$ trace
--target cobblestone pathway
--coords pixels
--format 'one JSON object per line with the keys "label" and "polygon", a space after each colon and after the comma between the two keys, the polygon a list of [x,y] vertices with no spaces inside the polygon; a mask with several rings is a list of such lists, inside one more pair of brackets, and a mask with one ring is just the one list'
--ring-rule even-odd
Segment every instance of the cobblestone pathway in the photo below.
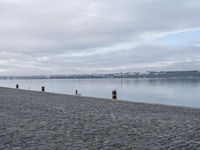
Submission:
{"label": "cobblestone pathway", "polygon": [[8,149],[9,150],[22,150],[20,149],[33,150],[37,149],[46,150],[50,149],[55,150],[67,150],[86,149],[93,150],[103,149],[107,150],[112,149],[116,150],[120,149],[125,150],[137,149],[141,150],[146,149],[190,149],[200,149],[200,110],[196,109],[145,104],[117,101],[92,98],[63,95],[28,91],[0,88],[0,150]]}

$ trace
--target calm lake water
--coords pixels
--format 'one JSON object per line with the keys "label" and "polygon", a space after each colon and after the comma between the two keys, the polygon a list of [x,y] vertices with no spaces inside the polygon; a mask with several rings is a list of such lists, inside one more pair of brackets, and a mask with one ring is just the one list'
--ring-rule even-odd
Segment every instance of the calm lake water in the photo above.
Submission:
{"label": "calm lake water", "polygon": [[46,80],[40,79],[42,80],[0,80],[0,87],[10,87],[15,88],[15,84],[19,84],[21,89],[26,89],[40,91],[42,86],[46,86],[46,91],[51,92],[59,93],[70,94],[74,95],[76,89],[84,96],[88,96],[106,98],[111,98],[111,90],[116,89],[118,93],[118,99],[122,100],[138,102],[153,103],[172,105],[184,106],[195,107],[200,108],[200,79],[56,79]]}

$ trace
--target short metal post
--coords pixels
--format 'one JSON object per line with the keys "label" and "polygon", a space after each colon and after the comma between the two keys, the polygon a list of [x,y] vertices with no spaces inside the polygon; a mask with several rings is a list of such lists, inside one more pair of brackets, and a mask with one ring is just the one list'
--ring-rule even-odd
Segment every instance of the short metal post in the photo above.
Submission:
{"label": "short metal post", "polygon": [[42,92],[45,92],[45,88],[46,87],[42,86]]}
{"label": "short metal post", "polygon": [[116,100],[117,98],[117,92],[118,91],[114,90],[112,92],[112,99]]}
{"label": "short metal post", "polygon": [[78,90],[76,90],[75,93],[75,95],[78,95]]}
{"label": "short metal post", "polygon": [[19,89],[19,85],[17,83],[16,85],[16,89]]}

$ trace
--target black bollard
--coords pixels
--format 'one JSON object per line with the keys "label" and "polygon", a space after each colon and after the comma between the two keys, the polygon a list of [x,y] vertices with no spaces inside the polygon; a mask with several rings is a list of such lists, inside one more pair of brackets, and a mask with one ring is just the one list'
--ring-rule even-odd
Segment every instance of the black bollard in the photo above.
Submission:
{"label": "black bollard", "polygon": [[19,89],[19,85],[17,83],[16,85],[16,89]]}
{"label": "black bollard", "polygon": [[112,92],[112,99],[116,100],[117,98],[117,92],[118,91],[114,90]]}
{"label": "black bollard", "polygon": [[45,92],[45,88],[46,87],[42,86],[42,92]]}

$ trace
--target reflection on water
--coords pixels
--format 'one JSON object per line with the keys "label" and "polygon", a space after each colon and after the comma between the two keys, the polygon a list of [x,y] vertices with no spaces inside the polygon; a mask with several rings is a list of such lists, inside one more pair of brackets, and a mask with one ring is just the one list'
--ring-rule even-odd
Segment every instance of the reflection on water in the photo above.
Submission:
{"label": "reflection on water", "polygon": [[118,99],[132,101],[150,103],[155,103],[173,105],[187,106],[192,107],[196,107],[200,108],[200,79],[72,79],[46,80],[40,79],[42,80],[0,80],[0,86],[5,87],[14,87],[18,83],[22,89],[36,90],[39,91],[43,85],[46,87],[46,91],[59,93],[70,94],[75,94],[76,89],[84,96],[89,96],[107,98],[111,98],[111,91],[116,88],[118,92]]}

